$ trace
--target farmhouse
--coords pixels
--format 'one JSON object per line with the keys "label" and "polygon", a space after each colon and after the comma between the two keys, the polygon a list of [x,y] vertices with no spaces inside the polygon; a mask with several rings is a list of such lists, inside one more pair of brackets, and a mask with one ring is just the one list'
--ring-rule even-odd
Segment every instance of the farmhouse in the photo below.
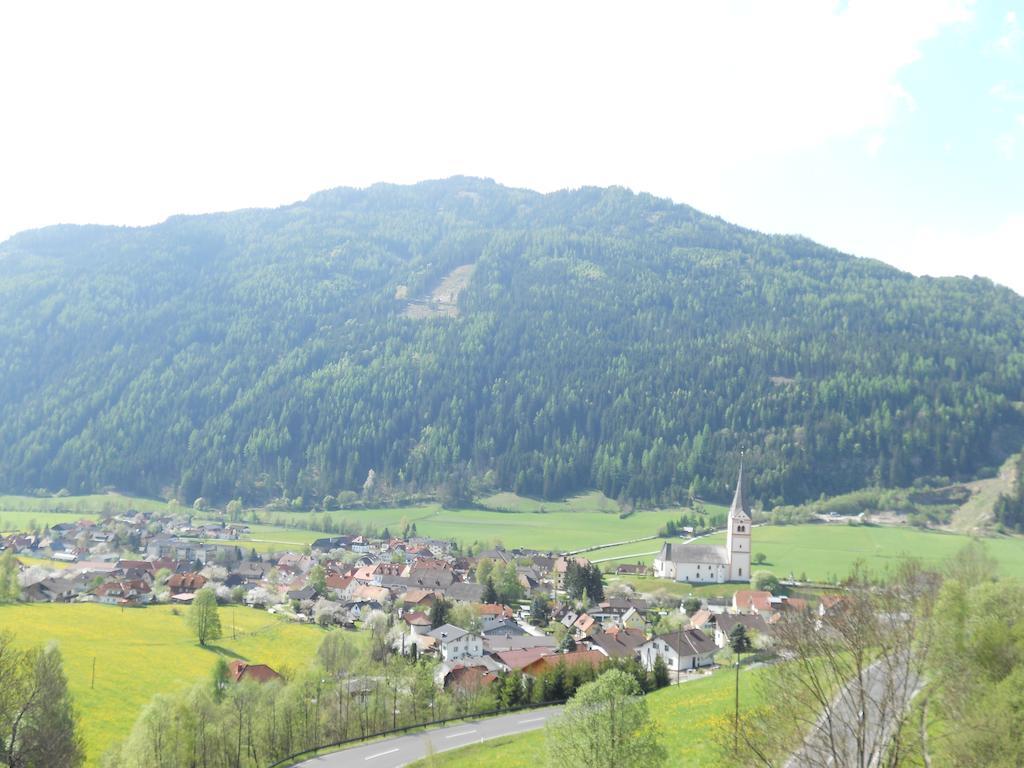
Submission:
{"label": "farmhouse", "polygon": [[714,655],[718,648],[713,640],[705,635],[701,630],[689,628],[656,636],[639,647],[639,651],[641,663],[649,672],[659,656],[663,658],[669,670],[677,672],[712,665],[714,661]]}
{"label": "farmhouse", "polygon": [[251,681],[263,683],[281,679],[280,675],[270,667],[264,664],[249,664],[241,660],[233,660],[229,665],[229,673],[233,682],[239,683],[245,681]]}
{"label": "farmhouse", "polygon": [[743,493],[743,471],[741,466],[734,498],[728,515],[727,526],[727,542],[725,547],[702,545],[665,543],[654,561],[654,573],[656,577],[691,583],[722,583],[732,581],[749,581],[751,574],[750,568],[751,554],[751,519],[745,508]]}
{"label": "farmhouse", "polygon": [[479,635],[472,633],[450,624],[446,624],[426,634],[435,640],[440,649],[442,660],[447,661],[454,661],[466,657],[473,657],[483,655],[482,639]]}

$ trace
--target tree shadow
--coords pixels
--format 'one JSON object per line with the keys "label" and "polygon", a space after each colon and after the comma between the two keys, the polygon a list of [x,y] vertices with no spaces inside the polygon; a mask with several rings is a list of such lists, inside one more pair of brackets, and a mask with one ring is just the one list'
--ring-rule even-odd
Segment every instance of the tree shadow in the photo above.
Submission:
{"label": "tree shadow", "polygon": [[235,652],[230,649],[220,645],[210,644],[209,643],[204,646],[198,646],[203,650],[208,651],[217,655],[227,657],[231,659],[238,659],[245,662],[250,660],[245,656]]}

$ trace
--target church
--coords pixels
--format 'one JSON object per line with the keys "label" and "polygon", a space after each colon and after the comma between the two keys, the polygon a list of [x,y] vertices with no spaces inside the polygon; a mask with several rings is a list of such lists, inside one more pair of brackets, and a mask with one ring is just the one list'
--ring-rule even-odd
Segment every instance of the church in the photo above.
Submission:
{"label": "church", "polygon": [[733,581],[749,581],[751,576],[751,519],[745,508],[743,493],[743,470],[741,466],[734,498],[728,514],[726,546],[665,543],[653,562],[655,577],[690,583],[721,583]]}

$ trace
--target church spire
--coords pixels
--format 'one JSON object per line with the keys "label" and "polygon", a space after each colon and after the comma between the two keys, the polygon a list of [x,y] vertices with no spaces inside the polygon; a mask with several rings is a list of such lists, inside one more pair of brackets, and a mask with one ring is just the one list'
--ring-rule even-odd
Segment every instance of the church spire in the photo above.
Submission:
{"label": "church spire", "polygon": [[739,515],[746,515],[743,493],[743,458],[741,453],[741,460],[738,479],[733,501],[728,516],[733,517]]}

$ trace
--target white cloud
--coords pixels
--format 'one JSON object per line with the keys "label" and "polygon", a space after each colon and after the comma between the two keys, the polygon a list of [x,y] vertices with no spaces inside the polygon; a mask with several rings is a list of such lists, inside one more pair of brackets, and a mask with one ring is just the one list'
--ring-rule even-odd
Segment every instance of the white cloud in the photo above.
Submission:
{"label": "white cloud", "polygon": [[1004,25],[1002,33],[996,42],[996,48],[1003,52],[1009,52],[1016,49],[1024,37],[1024,33],[1018,25],[1016,13],[1012,10],[1007,12],[1004,18]]}
{"label": "white cloud", "polygon": [[0,238],[14,230],[60,220],[145,223],[176,213],[282,203],[334,185],[413,180],[467,172],[536,188],[619,183],[722,210],[729,203],[721,172],[756,159],[812,149],[832,140],[878,134],[914,102],[898,83],[902,69],[919,58],[921,45],[947,26],[970,19],[970,4],[948,0],[853,0],[841,9],[816,0],[766,4],[738,1],[703,5],[587,3],[303,3],[244,2],[152,4],[5,4],[0,12],[0,71],[19,73],[0,81],[6,118],[0,126],[0,212]]}

